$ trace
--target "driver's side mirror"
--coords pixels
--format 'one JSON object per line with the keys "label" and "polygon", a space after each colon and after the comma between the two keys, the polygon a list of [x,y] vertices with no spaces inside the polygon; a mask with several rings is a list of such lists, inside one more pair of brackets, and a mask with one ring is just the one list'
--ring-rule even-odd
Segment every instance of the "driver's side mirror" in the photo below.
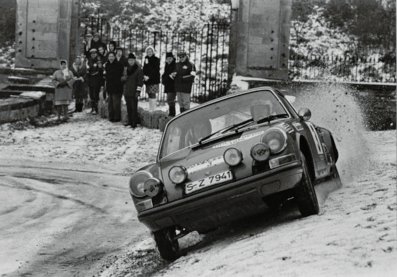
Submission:
{"label": "driver's side mirror", "polygon": [[311,117],[311,113],[310,109],[306,108],[302,108],[300,109],[299,109],[298,113],[299,117],[305,121],[311,120],[310,119]]}

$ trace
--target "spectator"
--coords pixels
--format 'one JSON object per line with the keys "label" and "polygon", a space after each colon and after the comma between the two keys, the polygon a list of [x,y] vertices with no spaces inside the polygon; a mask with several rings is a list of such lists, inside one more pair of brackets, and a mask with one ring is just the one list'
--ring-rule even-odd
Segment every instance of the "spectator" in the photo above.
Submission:
{"label": "spectator", "polygon": [[87,62],[88,80],[89,93],[91,102],[91,113],[96,114],[98,113],[98,108],[99,94],[102,82],[103,82],[103,71],[102,64],[100,60],[97,55],[97,50],[94,48],[90,50],[90,57]]}
{"label": "spectator", "polygon": [[169,115],[170,117],[174,117],[176,113],[175,106],[176,95],[175,91],[175,87],[176,65],[175,58],[172,53],[173,52],[167,52],[166,55],[166,61],[163,75],[162,76],[162,83],[164,86],[164,91],[167,95],[167,101],[169,108]]}
{"label": "spectator", "polygon": [[189,60],[185,52],[178,53],[179,61],[176,65],[175,89],[176,92],[181,113],[185,111],[190,109],[191,95],[192,84],[193,84],[196,74],[196,70],[194,65]]}
{"label": "spectator", "polygon": [[146,55],[143,68],[144,79],[144,83],[146,87],[146,92],[149,97],[149,110],[154,111],[156,104],[156,96],[159,92],[160,76],[160,59],[155,56],[154,48],[150,46],[146,48]]}
{"label": "spectator", "polygon": [[78,112],[82,112],[85,100],[86,100],[87,96],[85,85],[85,80],[87,71],[85,65],[84,65],[80,56],[77,56],[71,68],[71,72],[73,73],[75,80],[74,84],[73,85],[73,95],[75,99],[75,111]]}
{"label": "spectator", "polygon": [[107,58],[107,53],[106,48],[102,45],[101,44],[98,48],[98,56],[101,60],[103,65],[108,59]]}
{"label": "spectator", "polygon": [[124,97],[126,102],[128,117],[128,122],[124,125],[126,126],[130,125],[133,129],[137,126],[138,120],[138,114],[137,110],[138,106],[138,96],[140,93],[143,83],[143,72],[141,66],[137,63],[136,58],[134,54],[130,53],[128,57],[128,65],[126,71],[126,88],[124,93]]}
{"label": "spectator", "polygon": [[[114,41],[110,41],[108,45],[108,48],[107,55],[111,52],[116,53],[116,42]],[[108,58],[107,56],[106,58]]]}
{"label": "spectator", "polygon": [[92,41],[93,37],[91,33],[87,33],[85,37],[85,40],[83,41],[84,49],[84,54],[87,58],[88,56],[89,58],[90,54],[89,52],[92,47]]}
{"label": "spectator", "polygon": [[73,74],[68,68],[66,60],[60,60],[60,69],[54,72],[53,77],[52,75],[53,83],[55,86],[55,96],[54,103],[56,107],[58,115],[58,120],[61,120],[61,116],[63,116],[62,119],[66,121],[68,118],[68,106],[72,99]]}
{"label": "spectator", "polygon": [[119,62],[125,67],[127,66],[127,60],[124,55],[124,51],[123,48],[119,47],[117,47],[116,50],[116,61]]}
{"label": "spectator", "polygon": [[93,37],[93,39],[91,45],[91,49],[94,48],[98,50],[99,50],[99,47],[103,47],[103,49],[106,49],[106,44],[101,41],[100,35],[99,33],[95,33]]}
{"label": "spectator", "polygon": [[119,122],[121,119],[121,100],[123,89],[122,80],[124,68],[123,65],[115,60],[115,54],[111,51],[108,56],[108,60],[105,66],[106,76],[106,88],[108,95],[108,102],[109,120],[112,122]]}

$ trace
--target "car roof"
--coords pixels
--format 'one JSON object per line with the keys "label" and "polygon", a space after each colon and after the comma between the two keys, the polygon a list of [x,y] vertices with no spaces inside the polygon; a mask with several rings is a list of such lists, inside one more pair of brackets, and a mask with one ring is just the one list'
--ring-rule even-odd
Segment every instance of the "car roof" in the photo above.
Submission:
{"label": "car roof", "polygon": [[263,91],[265,90],[274,92],[276,90],[272,87],[268,86],[264,86],[260,87],[257,87],[240,92],[238,92],[230,94],[211,100],[194,107],[186,111],[182,114],[180,114],[176,116],[168,122],[168,123],[191,112],[193,112],[204,107],[227,99],[246,94],[253,93],[251,92]]}

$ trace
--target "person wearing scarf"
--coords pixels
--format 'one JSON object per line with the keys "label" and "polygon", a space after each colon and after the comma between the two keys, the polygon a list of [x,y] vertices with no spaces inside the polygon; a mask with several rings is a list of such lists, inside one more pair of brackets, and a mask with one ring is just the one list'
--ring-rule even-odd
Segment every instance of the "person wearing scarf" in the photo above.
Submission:
{"label": "person wearing scarf", "polygon": [[159,92],[160,76],[160,60],[155,54],[154,48],[150,46],[146,48],[146,56],[144,62],[143,70],[144,78],[144,83],[146,87],[146,92],[149,97],[149,110],[154,111],[156,104],[156,96]]}
{"label": "person wearing scarf", "polygon": [[75,61],[72,65],[71,69],[70,69],[74,76],[75,81],[73,85],[73,95],[75,99],[75,111],[78,112],[82,112],[83,110],[84,103],[87,97],[87,93],[85,85],[85,81],[87,70],[86,71],[86,66],[84,65],[80,56],[75,57]]}
{"label": "person wearing scarf", "polygon": [[68,118],[68,106],[72,99],[72,90],[74,79],[73,73],[68,69],[67,62],[66,60],[60,60],[60,69],[54,72],[52,76],[52,81],[55,87],[55,91],[54,104],[56,107],[58,114],[58,120],[61,120],[61,116],[63,117],[62,119],[66,121]]}

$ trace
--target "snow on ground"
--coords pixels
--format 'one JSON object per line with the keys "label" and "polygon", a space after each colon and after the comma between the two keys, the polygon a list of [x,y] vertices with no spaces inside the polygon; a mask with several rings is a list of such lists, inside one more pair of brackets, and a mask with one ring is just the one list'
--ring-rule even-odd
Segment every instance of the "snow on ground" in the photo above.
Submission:
{"label": "snow on ground", "polygon": [[321,215],[301,218],[293,203],[288,203],[277,217],[273,218],[266,214],[237,222],[205,235],[193,233],[179,241],[184,256],[169,264],[161,260],[151,238],[128,250],[122,255],[106,264],[106,269],[102,272],[101,276],[262,276],[395,276],[397,269],[395,262],[397,257],[396,184],[396,131],[368,132],[362,122],[360,109],[356,104],[353,95],[342,86],[333,85],[328,87],[320,86],[299,96],[295,107],[305,106],[310,108],[313,114],[312,121],[333,131],[340,153],[338,165],[342,177],[343,187],[337,190],[324,184],[316,187],[316,192],[321,202]]}
{"label": "snow on ground", "polygon": [[[97,275],[105,276],[267,276],[394,276],[397,271],[395,261],[397,257],[396,194],[396,131],[369,132],[365,130],[354,97],[342,87],[335,86],[327,88],[319,87],[297,99],[296,107],[307,106],[312,110],[312,121],[333,130],[341,156],[338,165],[344,185],[341,189],[331,192],[325,201],[327,194],[333,190],[323,185],[318,186],[316,190],[321,200],[321,215],[301,218],[293,203],[287,203],[278,216],[274,217],[266,214],[246,219],[226,226],[206,235],[193,233],[180,240],[183,256],[172,263],[162,261],[148,232],[139,234],[140,241],[109,255],[103,262],[103,266]],[[0,124],[0,158],[4,160],[26,160],[36,164],[42,161],[70,167],[77,166],[105,168],[126,176],[145,164],[154,161],[161,134],[158,130],[151,130],[141,127],[136,129],[126,128],[120,123],[112,123],[93,115],[83,113],[77,114],[67,123],[46,128],[34,128],[27,124]]]}
{"label": "snow on ground", "polygon": [[113,123],[94,115],[82,113],[75,113],[68,123],[57,126],[37,129],[29,125],[22,127],[23,130],[13,130],[17,124],[8,124],[0,125],[0,151],[4,156],[15,157],[22,156],[27,159],[36,159],[40,158],[47,161],[61,161],[96,164],[109,166],[123,174],[128,174],[149,163],[155,161],[158,146],[161,135],[160,131],[156,130],[152,130],[140,127],[133,129],[125,127],[122,123]]}

